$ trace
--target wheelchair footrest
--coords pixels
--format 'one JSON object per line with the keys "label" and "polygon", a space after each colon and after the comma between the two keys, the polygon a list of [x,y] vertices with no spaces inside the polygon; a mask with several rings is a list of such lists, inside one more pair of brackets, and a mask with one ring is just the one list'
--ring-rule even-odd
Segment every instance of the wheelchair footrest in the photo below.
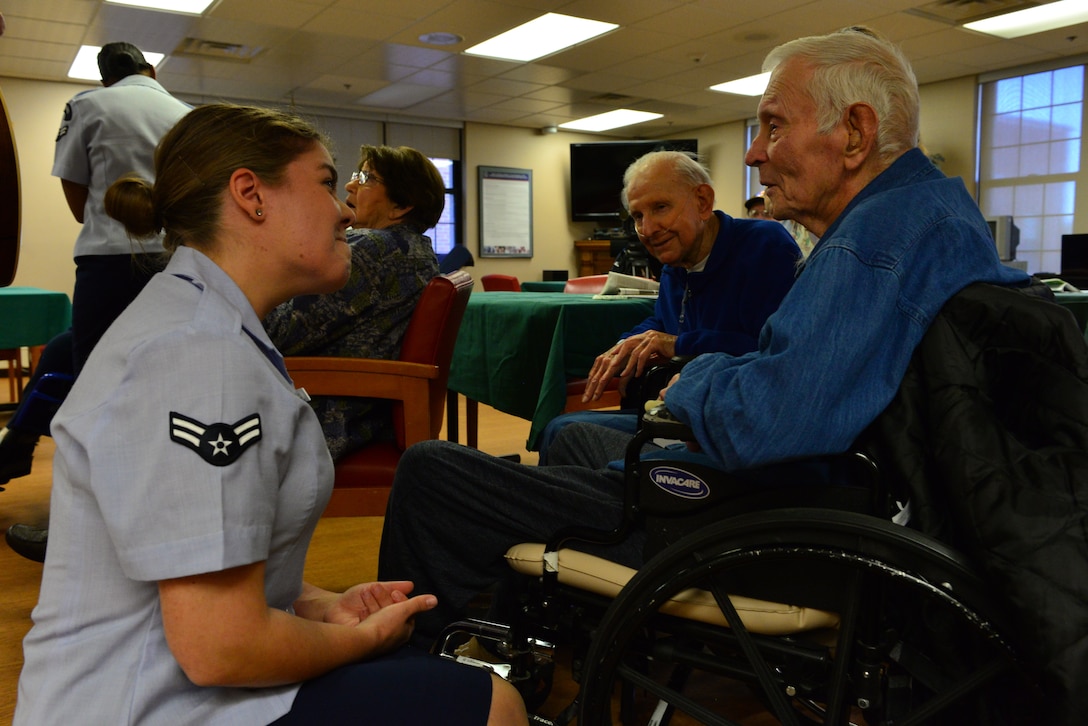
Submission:
{"label": "wheelchair footrest", "polygon": [[[438,656],[489,671],[513,684],[522,696],[530,712],[542,704],[550,691],[554,669],[555,645],[545,640],[515,634],[510,626],[477,619],[467,619],[450,624],[442,633],[432,650]],[[534,715],[530,723],[556,726],[553,721]]]}

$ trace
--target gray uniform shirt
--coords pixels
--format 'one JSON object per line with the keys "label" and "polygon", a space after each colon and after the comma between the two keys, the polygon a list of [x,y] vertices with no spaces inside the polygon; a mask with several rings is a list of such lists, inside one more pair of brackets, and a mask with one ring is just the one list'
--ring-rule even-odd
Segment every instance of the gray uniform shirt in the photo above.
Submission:
{"label": "gray uniform shirt", "polygon": [[154,180],[154,150],[161,139],[191,107],[170,95],[155,79],[136,73],[109,86],[82,92],[68,101],[57,137],[52,175],[88,187],[88,197],[84,212],[84,221],[75,245],[74,256],[163,252],[161,236],[139,242],[134,246],[123,226],[105,213],[104,196],[109,186],[121,176],[134,173],[147,180]]}
{"label": "gray uniform shirt", "polygon": [[298,685],[272,688],[214,688],[193,686],[179,667],[165,642],[157,581],[267,561],[265,592],[269,606],[288,610],[299,594],[308,542],[332,490],[333,467],[316,417],[281,370],[282,362],[239,287],[218,267],[199,252],[183,247],[103,337],[51,425],[56,444],[49,548],[33,627],[23,644],[25,656],[14,723],[20,726],[56,723],[147,724],[267,724],[290,710]]}

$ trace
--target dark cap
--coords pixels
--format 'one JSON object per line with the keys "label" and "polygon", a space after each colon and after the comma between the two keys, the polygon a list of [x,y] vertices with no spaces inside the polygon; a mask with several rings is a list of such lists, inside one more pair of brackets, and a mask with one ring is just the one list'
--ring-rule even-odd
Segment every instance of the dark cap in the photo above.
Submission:
{"label": "dark cap", "polygon": [[751,198],[746,201],[744,206],[747,211],[751,211],[752,208],[758,204],[765,204],[765,199],[761,196],[756,196]]}
{"label": "dark cap", "polygon": [[98,67],[103,81],[115,81],[152,68],[138,48],[130,43],[124,42],[115,42],[104,45],[97,56]]}

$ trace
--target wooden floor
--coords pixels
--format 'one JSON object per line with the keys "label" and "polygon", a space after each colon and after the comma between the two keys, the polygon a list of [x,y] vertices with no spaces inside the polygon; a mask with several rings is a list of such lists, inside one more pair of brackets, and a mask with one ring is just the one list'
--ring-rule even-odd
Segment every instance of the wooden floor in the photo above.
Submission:
{"label": "wooden floor", "polygon": [[[342,590],[357,583],[376,579],[378,545],[382,526],[381,517],[325,518],[319,524],[310,549],[305,575],[308,581],[331,590]],[[0,644],[0,724],[11,724],[22,657],[21,642],[30,626],[30,613],[37,600],[42,565],[21,558],[0,541]],[[35,465],[31,475],[10,481],[0,495],[0,533],[16,522],[45,525],[48,520],[48,504],[54,446],[51,438],[42,438],[35,455]],[[523,463],[536,464],[537,454],[524,449],[529,422],[481,406],[479,428],[480,449],[496,455],[520,454]],[[541,711],[551,717],[573,696],[575,687],[561,671],[557,676],[553,696]],[[747,726],[774,722],[757,718],[738,721]],[[9,414],[0,412],[0,424],[5,423]],[[0,392],[0,404],[5,400]]]}

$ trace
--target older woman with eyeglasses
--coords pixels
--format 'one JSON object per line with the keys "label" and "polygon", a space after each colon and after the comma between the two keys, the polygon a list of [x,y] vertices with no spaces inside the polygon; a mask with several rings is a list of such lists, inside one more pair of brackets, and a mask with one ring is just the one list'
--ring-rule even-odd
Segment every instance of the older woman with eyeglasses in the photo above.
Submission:
{"label": "older woman with eyeglasses", "polygon": [[[346,185],[346,205],[354,211],[356,220],[348,234],[352,263],[349,281],[340,291],[325,295],[299,297],[282,304],[263,320],[266,330],[284,355],[342,356],[392,359],[398,356],[406,328],[424,287],[438,272],[438,263],[429,238],[423,233],[436,225],[444,209],[445,185],[437,169],[426,156],[411,147],[362,146],[359,167]],[[374,440],[393,437],[390,402],[373,399],[317,397],[311,402],[320,420],[334,461]]]}

